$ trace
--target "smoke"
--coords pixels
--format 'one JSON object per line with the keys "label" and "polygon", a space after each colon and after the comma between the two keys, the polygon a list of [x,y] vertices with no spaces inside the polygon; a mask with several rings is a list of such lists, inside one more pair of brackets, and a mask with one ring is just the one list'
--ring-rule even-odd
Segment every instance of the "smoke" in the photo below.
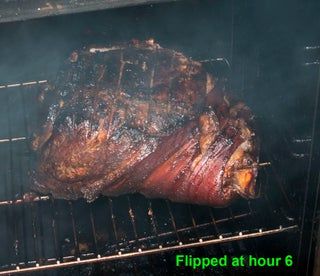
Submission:
{"label": "smoke", "polygon": [[[262,161],[271,161],[275,169],[287,182],[288,191],[294,184],[298,187],[304,180],[305,168],[291,158],[295,148],[292,142],[293,138],[304,138],[310,134],[314,101],[315,68],[302,66],[305,57],[303,47],[320,42],[320,20],[318,20],[320,1],[276,0],[266,0],[262,1],[250,0],[239,1],[233,0],[216,1],[208,0],[184,1],[61,16],[4,24],[0,24],[0,84],[13,83],[46,79],[54,79],[60,65],[73,50],[91,44],[110,44],[128,41],[134,38],[143,40],[152,37],[163,46],[181,51],[195,59],[199,60],[223,57],[229,60],[232,70],[230,80],[233,93],[245,101],[252,109],[256,116],[263,150]],[[19,144],[10,157],[8,144],[1,144],[0,151],[3,163],[0,167],[0,179],[3,184],[0,188],[0,198],[7,199],[20,192],[20,185],[27,183],[27,159],[20,154],[28,149]],[[0,91],[0,138],[24,136],[24,113],[21,95],[16,91],[9,95],[13,90]],[[10,262],[3,256],[8,250],[11,260],[15,258],[13,245],[14,235],[11,230],[17,224],[18,229],[22,229],[22,208],[15,213],[13,224],[3,223],[0,229],[0,237],[5,240],[4,253],[0,255],[1,263]],[[163,202],[152,201],[158,214],[159,227],[170,224],[166,206],[160,207]],[[48,210],[42,209],[46,232],[52,227],[50,223],[51,205],[47,205]],[[31,89],[24,94],[28,110],[32,110],[36,104],[30,95]],[[32,248],[32,223],[28,224],[27,237],[25,248]],[[66,214],[61,221],[62,227],[70,227],[70,219]],[[270,185],[276,186],[276,181],[269,169],[268,174]],[[120,207],[128,203],[126,199],[114,209],[118,212],[127,211]],[[7,217],[7,209],[3,208],[0,215],[4,222]],[[207,215],[207,209],[197,207],[195,211]],[[216,214],[222,218],[229,216],[229,211],[226,216],[220,209]],[[180,206],[179,214],[187,212],[186,208]],[[78,222],[85,216],[78,210]],[[61,210],[66,213],[70,206],[65,205]],[[102,226],[104,214],[102,212],[99,216]],[[62,237],[67,243],[71,234]],[[110,228],[112,234],[111,221],[106,221]],[[11,134],[8,129],[10,115]],[[31,217],[27,217],[27,222],[33,221]],[[139,206],[144,202],[138,198]],[[272,201],[277,194],[271,194]],[[240,212],[244,208],[234,208]],[[35,256],[29,256],[31,261]],[[54,251],[49,247],[48,252]],[[30,117],[31,121],[36,118]],[[272,246],[267,245],[264,249]]]}

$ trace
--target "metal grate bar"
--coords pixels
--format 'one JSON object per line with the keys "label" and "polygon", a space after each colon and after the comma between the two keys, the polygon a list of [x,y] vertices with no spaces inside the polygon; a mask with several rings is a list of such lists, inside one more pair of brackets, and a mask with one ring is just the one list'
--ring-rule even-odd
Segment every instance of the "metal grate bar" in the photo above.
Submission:
{"label": "metal grate bar", "polygon": [[19,83],[9,84],[4,84],[0,85],[0,89],[12,88],[16,87],[29,86],[34,85],[47,83],[47,80],[40,80],[38,81],[31,81]]}
{"label": "metal grate bar", "polygon": [[[36,218],[38,221],[39,226],[38,227],[38,237],[39,235],[38,243],[39,247],[40,245],[40,249],[39,251],[41,252],[39,258],[39,263],[42,262],[42,256],[45,256],[45,250],[44,235],[43,222],[43,218],[41,204],[42,203],[38,204],[37,205],[36,213],[37,217]],[[39,242],[40,240],[40,244]]]}
{"label": "metal grate bar", "polygon": [[191,243],[180,244],[166,247],[160,247],[152,249],[143,250],[108,256],[98,256],[93,258],[87,259],[82,259],[82,261],[79,257],[76,261],[58,262],[51,264],[41,265],[30,267],[23,268],[18,266],[14,270],[1,271],[0,275],[4,275],[16,273],[21,273],[49,269],[66,267],[74,265],[92,264],[95,263],[107,261],[116,260],[135,257],[162,253],[170,251],[178,250],[196,247],[204,246],[221,243],[222,242],[228,242],[259,237],[293,231],[299,230],[297,225],[294,225],[286,227],[280,227],[276,229],[272,229],[264,231],[256,231],[245,233],[242,235],[229,235],[225,234],[225,237],[217,239],[213,237],[207,237],[207,239]]}
{"label": "metal grate bar", "polygon": [[[25,90],[21,88],[20,87],[19,91],[21,98],[22,107],[23,113],[24,114],[23,117],[24,130],[26,135],[25,137],[15,137],[10,139],[13,141],[19,141],[23,140],[26,142],[26,146],[30,153],[30,145],[28,142],[28,141],[27,137],[31,137],[29,135],[28,125],[29,117],[26,107],[26,101],[24,93]],[[28,169],[32,168],[31,167],[30,165],[30,161],[28,158]]]}
{"label": "metal grate bar", "polygon": [[[251,202],[249,201],[247,202],[248,206],[249,212],[252,218],[252,219],[257,220],[259,220],[256,215],[255,212],[254,213],[251,206]],[[257,259],[258,257],[258,252],[257,254],[258,250],[257,252],[258,245],[256,239],[253,239],[253,240],[252,244],[253,242],[254,254]],[[263,231],[261,230],[263,229],[259,229],[259,232]]]}
{"label": "metal grate bar", "polygon": [[73,202],[69,201],[68,203],[69,207],[69,212],[72,224],[73,235],[73,239],[75,248],[76,256],[80,256],[80,252],[78,239],[77,235],[76,226],[74,215],[74,207]]}
{"label": "metal grate bar", "polygon": [[[292,203],[288,197],[287,193],[286,192],[283,184],[283,180],[281,179],[274,166],[272,164],[270,169],[274,176],[275,181],[276,183],[279,187],[284,199],[285,199],[286,203],[291,210],[293,207]],[[273,159],[272,158],[272,156],[267,153],[268,158],[271,158],[268,160],[273,160],[270,162],[273,164],[275,163]],[[265,169],[264,170],[265,172]]]}
{"label": "metal grate bar", "polygon": [[50,198],[50,196],[35,196],[35,194],[31,194],[33,193],[29,194],[25,194],[23,198],[11,200],[8,200],[0,201],[0,207],[3,206],[18,205],[23,204],[36,202],[41,201],[48,201]]}
{"label": "metal grate bar", "polygon": [[[151,200],[148,199],[148,217],[152,227],[152,232],[154,237],[155,236],[156,241],[159,246],[159,248],[163,248],[162,247],[159,237],[157,227],[156,220],[153,209]],[[168,271],[166,266],[164,266],[164,268],[167,274]],[[161,256],[163,256],[163,253],[160,253]],[[151,266],[153,270],[154,272],[154,270],[153,266]]]}
{"label": "metal grate bar", "polygon": [[192,206],[188,205],[188,209],[191,219],[193,228],[194,227],[196,227],[197,223],[196,225],[195,219],[192,212],[191,207]]}
{"label": "metal grate bar", "polygon": [[90,216],[90,220],[92,233],[94,246],[94,250],[97,255],[98,252],[97,241],[97,237],[95,223],[92,210],[92,205],[90,205],[89,208]]}
{"label": "metal grate bar", "polygon": [[152,228],[153,233],[157,238],[158,241],[158,232],[157,228],[156,221],[154,213],[152,206],[152,202],[148,199],[148,206],[149,204],[148,210],[148,214]]}
{"label": "metal grate bar", "polygon": [[173,214],[170,204],[171,203],[167,200],[165,200],[167,208],[169,212],[171,222],[175,233],[178,240],[179,242],[180,240],[179,233],[178,233],[175,220]]}
{"label": "metal grate bar", "polygon": [[50,206],[51,204],[52,216],[52,224],[51,224],[53,236],[54,244],[55,257],[56,255],[58,259],[61,260],[63,259],[62,250],[59,241],[59,236],[60,238],[59,231],[59,220],[57,219],[58,215],[58,208],[56,208],[56,205],[54,199],[51,199]]}
{"label": "metal grate bar", "polygon": [[[244,233],[240,230],[244,228],[239,225],[239,223],[235,219],[234,213],[231,207],[228,207],[228,211],[230,215],[231,218],[230,223],[231,221],[229,228],[230,229],[235,232],[236,231],[238,230],[236,229],[240,229],[239,234],[239,236],[242,236],[243,234]],[[238,251],[242,251],[241,250],[239,243],[235,243],[235,247],[237,247]]]}
{"label": "metal grate bar", "polygon": [[[9,223],[12,227],[13,231],[14,240],[12,245],[14,250],[14,259],[16,263],[18,263],[20,254],[19,246],[20,246],[18,237],[17,228],[17,222],[15,218],[17,217],[16,209],[13,209],[11,213],[10,211],[9,214],[13,215],[9,218]],[[10,184],[11,190],[10,188],[11,197],[14,198],[16,190],[16,186],[14,181],[13,178],[13,148],[12,141],[10,141],[9,144],[9,181],[6,181],[6,185]],[[10,101],[10,94],[7,94],[6,100],[7,104],[7,112],[8,116],[7,117],[8,131],[9,137],[12,137],[12,131],[11,126],[12,126],[10,110],[9,111]]]}
{"label": "metal grate bar", "polygon": [[219,231],[217,227],[215,218],[214,217],[213,212],[211,207],[208,207],[209,211],[209,214],[211,219],[211,223],[214,227],[215,232],[218,236],[219,235]]}
{"label": "metal grate bar", "polygon": [[0,139],[0,143],[13,142],[19,141],[23,141],[27,139],[26,137],[13,137],[11,138],[4,138]]}
{"label": "metal grate bar", "polygon": [[38,260],[39,258],[38,242],[37,227],[37,222],[35,209],[33,207],[35,206],[32,206],[32,226],[33,236],[32,234],[33,242],[33,249],[35,253],[35,259]]}
{"label": "metal grate bar", "polygon": [[[28,258],[28,253],[27,236],[26,213],[26,209],[25,205],[23,205],[22,210],[22,222],[23,234],[23,238],[22,242],[24,243],[24,257],[25,263],[27,262]],[[26,113],[24,97],[23,90],[19,89],[21,103],[22,105],[22,109],[24,116],[23,115],[25,133],[27,133],[27,126]],[[19,159],[19,176],[20,186],[19,190],[20,194],[24,194],[23,175],[23,168],[22,161],[23,160]],[[11,134],[10,136],[10,142],[17,141],[25,141],[25,137],[15,138],[11,138]],[[30,168],[29,162],[27,162],[27,168]]]}
{"label": "metal grate bar", "polygon": [[[27,262],[28,254],[28,247],[26,243],[27,232],[26,225],[26,210],[25,206],[23,206],[22,211],[22,222],[23,234],[24,240],[23,238],[24,248],[24,257],[25,263]],[[23,194],[22,176],[22,166],[21,161],[20,159],[19,166],[19,173],[20,173],[19,177],[21,185],[20,186],[20,193]]]}
{"label": "metal grate bar", "polygon": [[[135,240],[138,244],[138,238],[136,224],[135,219],[135,215],[131,205],[130,197],[129,196],[125,197],[127,198],[129,210],[128,211],[131,223],[133,228]],[[138,273],[138,269],[136,264],[137,263],[133,262],[133,265],[135,273],[136,274]],[[138,250],[140,251],[141,249],[139,248]]]}
{"label": "metal grate bar", "polygon": [[272,205],[272,204],[271,200],[270,200],[268,195],[266,194],[264,194],[264,198],[263,196],[264,200],[267,202],[266,206],[267,204],[267,208],[268,208],[270,213],[272,213],[272,212],[274,209]]}
{"label": "metal grate bar", "polygon": [[131,205],[130,197],[129,196],[125,197],[127,198],[129,209],[128,211],[132,226],[134,232],[134,236],[137,241],[138,239],[137,230],[135,220],[135,215]]}
{"label": "metal grate bar", "polygon": [[111,213],[111,217],[113,229],[114,235],[117,242],[119,239],[116,226],[115,220],[115,216],[113,210],[113,206],[112,199],[108,198],[110,213]]}

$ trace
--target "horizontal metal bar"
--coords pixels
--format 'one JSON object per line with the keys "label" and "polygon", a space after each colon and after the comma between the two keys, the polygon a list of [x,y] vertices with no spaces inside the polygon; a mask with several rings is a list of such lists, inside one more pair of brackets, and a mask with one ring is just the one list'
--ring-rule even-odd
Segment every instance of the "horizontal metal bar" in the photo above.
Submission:
{"label": "horizontal metal bar", "polygon": [[246,239],[259,237],[291,231],[298,230],[298,225],[294,225],[286,227],[282,227],[280,224],[279,228],[264,231],[261,229],[255,232],[247,233],[240,232],[235,235],[228,237],[224,237],[221,234],[218,239],[214,238],[206,240],[200,239],[196,242],[188,243],[184,244],[180,241],[177,245],[165,247],[160,244],[158,248],[143,250],[140,248],[136,251],[133,252],[123,253],[119,250],[118,254],[107,256],[102,256],[98,254],[95,258],[81,260],[79,257],[75,260],[67,262],[61,262],[57,260],[55,264],[49,264],[41,265],[36,262],[34,267],[21,268],[18,266],[14,269],[0,272],[0,275],[14,274],[18,273],[22,273],[35,271],[52,269],[66,267],[76,265],[91,264],[101,262],[110,261],[128,258],[143,256],[162,253],[170,251],[179,250],[190,248],[210,245],[217,244],[225,242],[229,242]]}
{"label": "horizontal metal bar", "polygon": [[16,205],[26,203],[28,203],[40,201],[46,201],[50,199],[50,197],[48,196],[36,196],[32,197],[25,197],[21,199],[12,200],[0,201],[0,206]]}
{"label": "horizontal metal bar", "polygon": [[291,140],[295,143],[308,143],[312,142],[312,138],[310,137],[311,138],[307,137],[309,138],[294,138]]}
{"label": "horizontal metal bar", "polygon": [[20,141],[25,140],[28,138],[26,137],[22,136],[24,137],[18,137],[8,138],[4,138],[0,139],[0,143],[4,143],[9,142]]}
{"label": "horizontal metal bar", "polygon": [[309,155],[310,154],[300,153],[292,153],[292,156],[296,158],[307,158]]}
{"label": "horizontal metal bar", "polygon": [[316,45],[317,46],[305,46],[304,49],[307,50],[313,50],[320,49],[320,46]]}
{"label": "horizontal metal bar", "polygon": [[9,84],[8,83],[7,88],[14,87],[18,87],[22,85],[18,83],[16,84]]}
{"label": "horizontal metal bar", "polygon": [[15,87],[26,86],[40,84],[47,83],[47,80],[40,80],[38,81],[32,81],[19,83],[9,84],[4,84],[0,85],[0,89],[11,88]]}
{"label": "horizontal metal bar", "polygon": [[222,62],[224,62],[230,70],[231,66],[230,63],[228,59],[224,57],[219,57],[217,58],[210,59],[200,60],[201,63],[213,62],[217,61]]}
{"label": "horizontal metal bar", "polygon": [[107,52],[111,51],[115,51],[125,49],[122,47],[112,46],[114,47],[93,47],[89,49],[89,52],[92,53]]}
{"label": "horizontal metal bar", "polygon": [[319,61],[314,61],[316,62],[307,62],[302,64],[305,66],[310,66],[315,65],[319,65],[320,63]]}

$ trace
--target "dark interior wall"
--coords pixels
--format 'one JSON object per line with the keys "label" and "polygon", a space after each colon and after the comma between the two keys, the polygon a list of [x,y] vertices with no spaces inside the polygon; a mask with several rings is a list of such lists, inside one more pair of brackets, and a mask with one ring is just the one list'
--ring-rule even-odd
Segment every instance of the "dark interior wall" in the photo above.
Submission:
{"label": "dark interior wall", "polygon": [[[204,58],[220,56],[231,58],[232,54],[232,47],[238,42],[232,38],[244,41],[239,47],[243,54],[253,54],[259,51],[261,59],[261,65],[265,68],[274,68],[274,61],[280,64],[292,60],[290,49],[294,46],[302,46],[307,42],[311,43],[319,40],[317,13],[319,6],[318,1],[255,1],[251,0],[238,2],[233,0],[215,0],[193,1],[188,0],[179,2],[166,3],[149,6],[142,6],[45,18],[20,22],[0,24],[1,47],[0,58],[0,82],[10,82],[25,79],[44,77],[54,71],[61,60],[73,49],[89,43],[112,43],[118,41],[126,41],[133,38],[145,39],[152,36],[163,45],[175,48],[197,58]],[[245,27],[245,32],[236,32],[240,29]],[[236,3],[235,7],[231,6],[232,1]],[[275,75],[278,70],[272,70]],[[231,20],[234,12],[235,18]],[[241,26],[237,25],[241,20]]]}
{"label": "dark interior wall", "polygon": [[103,44],[127,41],[133,38],[144,39],[153,37],[163,45],[181,50],[192,56],[203,58],[215,56],[225,56],[230,54],[230,44],[225,43],[230,41],[231,27],[231,0],[219,1],[212,6],[212,1],[188,1],[110,10],[40,19],[22,22],[4,24],[0,26],[1,46],[0,61],[0,83],[36,78],[44,78],[55,72],[60,62],[74,49],[85,45],[98,43]]}

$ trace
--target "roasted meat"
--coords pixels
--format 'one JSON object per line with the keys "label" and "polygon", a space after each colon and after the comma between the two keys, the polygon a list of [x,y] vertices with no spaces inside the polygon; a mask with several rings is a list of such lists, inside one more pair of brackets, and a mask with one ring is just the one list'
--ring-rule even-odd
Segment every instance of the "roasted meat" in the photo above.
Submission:
{"label": "roasted meat", "polygon": [[161,47],[152,40],[142,42],[134,40],[128,44],[108,47],[89,47],[72,53],[61,69],[55,82],[46,86],[40,96],[46,115],[42,128],[36,133],[33,142],[33,147],[37,155],[37,165],[34,175],[34,189],[39,192],[52,194],[55,198],[75,199],[83,197],[90,202],[100,195],[115,196],[122,194],[139,192],[148,197],[165,198],[174,201],[216,206],[223,206],[228,204],[238,195],[251,198],[256,196],[256,184],[258,157],[258,142],[253,129],[253,116],[248,107],[241,102],[232,99],[224,87],[203,63],[195,61],[178,52]]}

